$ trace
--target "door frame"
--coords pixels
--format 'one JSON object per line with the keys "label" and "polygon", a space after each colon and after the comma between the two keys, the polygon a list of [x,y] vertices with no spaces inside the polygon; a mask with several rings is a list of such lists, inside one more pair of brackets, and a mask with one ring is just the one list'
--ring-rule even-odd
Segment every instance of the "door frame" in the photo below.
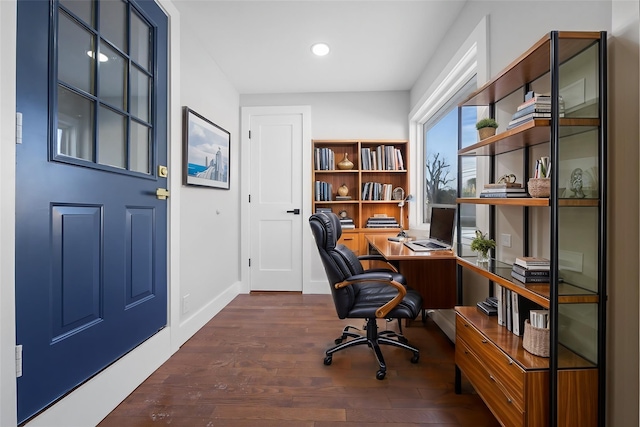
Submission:
{"label": "door frame", "polygon": [[327,293],[316,291],[321,288],[313,285],[310,278],[311,264],[310,248],[312,243],[312,237],[310,232],[305,232],[306,219],[311,215],[311,148],[312,144],[311,137],[311,106],[262,106],[260,107],[241,107],[241,142],[240,151],[241,163],[240,167],[241,175],[241,240],[241,293],[250,293],[250,278],[251,270],[249,266],[251,234],[250,223],[250,208],[249,201],[251,178],[251,146],[249,136],[251,117],[258,115],[281,115],[302,114],[302,135],[303,144],[301,152],[302,159],[298,159],[302,165],[302,196],[301,213],[303,221],[302,232],[302,294],[317,293]]}

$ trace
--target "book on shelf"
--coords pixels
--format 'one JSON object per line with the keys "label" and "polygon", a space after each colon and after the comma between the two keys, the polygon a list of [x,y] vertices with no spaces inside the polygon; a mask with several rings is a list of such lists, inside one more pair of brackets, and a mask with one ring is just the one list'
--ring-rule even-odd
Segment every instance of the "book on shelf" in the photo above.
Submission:
{"label": "book on shelf", "polygon": [[511,120],[515,120],[528,114],[536,112],[543,113],[551,113],[551,107],[550,103],[545,105],[542,105],[534,103],[526,106],[525,108],[519,109],[512,115]]}
{"label": "book on shelf", "polygon": [[512,270],[511,275],[514,278],[523,283],[549,283],[549,276],[524,276],[519,274]]}
{"label": "book on shelf", "polygon": [[325,148],[319,147],[314,149],[314,166],[316,170],[335,170],[335,157],[334,152],[329,148]]}
{"label": "book on shelf", "polygon": [[479,196],[481,198],[525,198],[529,197],[528,193],[525,190],[517,192],[481,192]]}
{"label": "book on shelf", "polygon": [[530,310],[529,315],[530,324],[537,328],[549,328],[549,310],[545,309],[533,309],[535,310]]}
{"label": "book on shelf", "polygon": [[505,326],[507,330],[512,331],[512,306],[511,308],[512,300],[512,295],[511,297],[512,291],[505,288],[504,298],[503,300],[505,316]]}
{"label": "book on shelf", "polygon": [[496,316],[497,314],[497,308],[486,301],[480,301],[478,302],[477,303],[477,308],[483,313],[488,316]]}
{"label": "book on shelf", "polygon": [[367,228],[399,228],[400,226],[397,221],[394,217],[382,216],[376,216],[368,218],[366,225]]}
{"label": "book on shelf", "polygon": [[315,181],[314,192],[314,196],[315,201],[330,201],[333,193],[332,188],[332,184],[327,182],[319,181]]}
{"label": "book on shelf", "polygon": [[525,321],[530,315],[530,311],[536,309],[542,309],[539,305],[524,297],[515,292],[512,292],[511,297],[512,321],[512,331],[515,335],[522,336],[524,333],[524,327]]}
{"label": "book on shelf", "polygon": [[324,212],[325,213],[332,213],[332,209],[331,208],[321,207],[316,207],[315,212],[318,213]]}
{"label": "book on shelf", "polygon": [[352,197],[350,196],[343,196],[337,195],[335,198],[336,201],[348,201],[352,200]]}
{"label": "book on shelf", "polygon": [[524,123],[534,119],[547,119],[551,118],[551,113],[533,112],[519,118],[512,120],[508,123],[507,130],[514,128]]}
{"label": "book on shelf", "polygon": [[502,326],[506,326],[505,306],[504,302],[506,290],[505,288],[501,286],[496,284],[495,287],[495,291],[497,302],[497,319],[498,325]]}
{"label": "book on shelf", "polygon": [[501,189],[522,188],[522,184],[521,183],[517,183],[513,182],[515,183],[492,183],[484,184],[484,189]]}
{"label": "book on shelf", "polygon": [[550,260],[546,258],[541,257],[527,256],[521,256],[515,258],[515,264],[527,268],[535,268],[539,269],[544,266],[549,267],[550,265]]}
{"label": "book on shelf", "polygon": [[481,191],[481,193],[519,193],[526,192],[525,188],[519,187],[512,187],[508,188],[486,188]]}
{"label": "book on shelf", "polygon": [[544,277],[549,278],[550,275],[549,266],[543,266],[543,269],[538,269],[534,267],[528,268],[520,266],[521,265],[514,264],[511,270],[522,276],[526,277],[533,276]]}

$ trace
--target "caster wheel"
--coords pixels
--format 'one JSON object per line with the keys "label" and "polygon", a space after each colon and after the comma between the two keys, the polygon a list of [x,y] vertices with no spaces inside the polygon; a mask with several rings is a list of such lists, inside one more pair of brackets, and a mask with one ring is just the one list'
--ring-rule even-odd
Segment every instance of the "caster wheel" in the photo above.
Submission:
{"label": "caster wheel", "polygon": [[411,363],[415,364],[418,363],[419,359],[419,357],[420,357],[418,353],[415,353],[411,359]]}
{"label": "caster wheel", "polygon": [[336,345],[338,345],[342,343],[343,341],[343,339],[341,338],[337,338],[339,339],[335,339],[335,341],[334,341]]}
{"label": "caster wheel", "polygon": [[379,380],[383,380],[384,379],[386,375],[386,371],[379,370],[376,374],[376,378]]}
{"label": "caster wheel", "polygon": [[332,356],[326,356],[324,359],[324,365],[326,365],[328,366],[332,364]]}

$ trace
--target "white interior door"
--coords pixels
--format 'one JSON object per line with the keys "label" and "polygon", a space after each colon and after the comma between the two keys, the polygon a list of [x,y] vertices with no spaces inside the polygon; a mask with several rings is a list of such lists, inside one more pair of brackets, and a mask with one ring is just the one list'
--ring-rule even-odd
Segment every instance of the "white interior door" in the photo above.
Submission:
{"label": "white interior door", "polygon": [[263,114],[250,117],[250,291],[302,291],[302,211],[303,129],[303,114]]}

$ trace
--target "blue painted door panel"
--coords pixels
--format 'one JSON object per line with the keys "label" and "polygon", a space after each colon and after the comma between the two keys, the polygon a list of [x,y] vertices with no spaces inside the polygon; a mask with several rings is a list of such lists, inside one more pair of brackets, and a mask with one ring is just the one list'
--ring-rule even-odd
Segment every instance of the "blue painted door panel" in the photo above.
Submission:
{"label": "blue painted door panel", "polygon": [[55,46],[50,18],[55,15],[57,2],[18,0],[17,111],[23,113],[23,144],[17,145],[16,200],[16,320],[17,344],[23,345],[23,376],[17,379],[19,423],[25,421],[134,348],[167,324],[167,201],[155,198],[156,188],[167,188],[167,179],[157,176],[158,165],[166,165],[167,143],[167,17],[153,1],[143,0],[131,4],[152,24],[156,65],[153,70],[155,83],[151,112],[155,125],[152,131],[150,174],[132,173],[112,167],[84,165],[55,160],[52,139],[55,134],[55,100],[57,85],[52,58]]}

